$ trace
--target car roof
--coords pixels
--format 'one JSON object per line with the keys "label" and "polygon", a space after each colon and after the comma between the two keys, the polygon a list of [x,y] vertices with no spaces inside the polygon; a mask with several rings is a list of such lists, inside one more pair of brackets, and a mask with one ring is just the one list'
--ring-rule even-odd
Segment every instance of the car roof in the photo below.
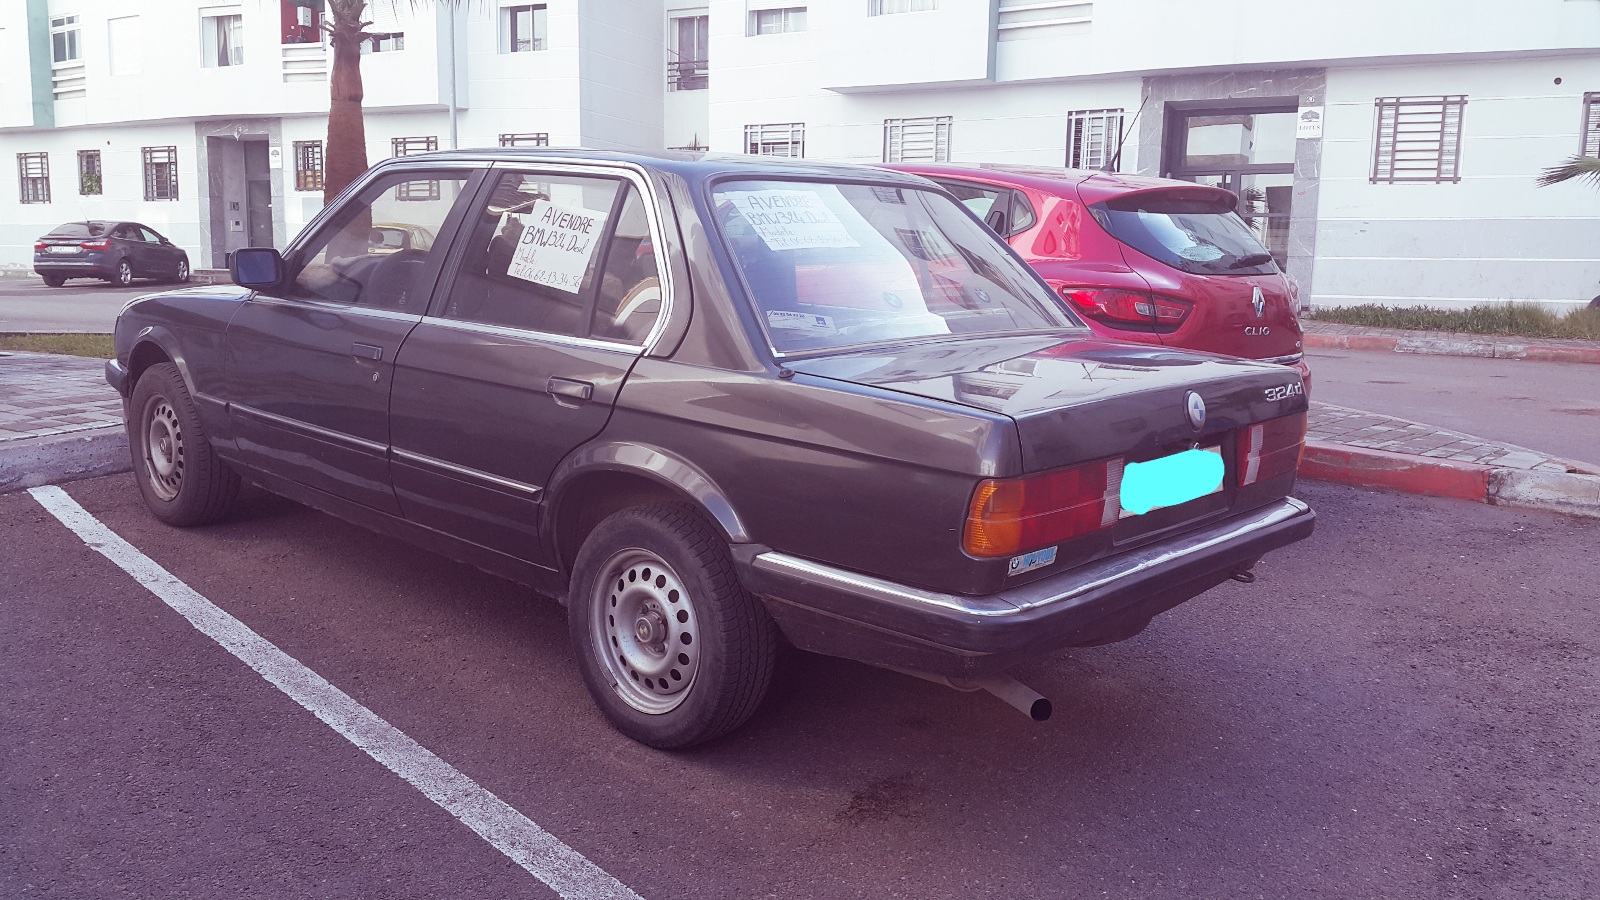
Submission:
{"label": "car roof", "polygon": [[650,151],[646,150],[626,151],[536,148],[481,148],[438,152],[398,158],[410,163],[420,160],[457,161],[590,163],[624,163],[677,174],[693,182],[725,175],[763,177],[869,180],[925,186],[920,178],[870,165],[830,162],[799,158],[672,150]]}

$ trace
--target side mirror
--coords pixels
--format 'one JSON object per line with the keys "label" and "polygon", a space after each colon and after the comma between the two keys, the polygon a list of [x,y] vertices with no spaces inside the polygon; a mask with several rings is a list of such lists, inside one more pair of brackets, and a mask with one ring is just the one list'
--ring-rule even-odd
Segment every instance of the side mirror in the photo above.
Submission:
{"label": "side mirror", "polygon": [[272,248],[241,248],[233,252],[229,261],[229,270],[235,284],[254,290],[264,290],[272,288],[279,284],[283,278],[284,262],[278,251]]}

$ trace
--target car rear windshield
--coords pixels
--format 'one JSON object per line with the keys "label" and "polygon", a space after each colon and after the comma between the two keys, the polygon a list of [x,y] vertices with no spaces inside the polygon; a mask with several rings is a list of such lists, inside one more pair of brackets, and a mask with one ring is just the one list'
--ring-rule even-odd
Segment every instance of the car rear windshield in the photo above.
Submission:
{"label": "car rear windshield", "polygon": [[61,225],[52,230],[46,237],[72,238],[95,237],[103,235],[107,231],[108,223],[98,222],[74,222]]}
{"label": "car rear windshield", "polygon": [[757,306],[773,348],[780,353],[822,350],[862,344],[957,334],[1000,333],[1079,328],[1080,324],[1058,305],[1043,284],[997,238],[944,194],[914,188],[861,184],[788,181],[735,181],[719,183],[713,191],[717,225]]}
{"label": "car rear windshield", "polygon": [[1252,228],[1234,211],[1232,202],[1214,197],[1198,198],[1186,197],[1181,193],[1153,193],[1113,199],[1090,207],[1093,215],[1114,238],[1165,264],[1187,272],[1208,275],[1249,275],[1270,274],[1278,271],[1272,256],[1261,244]]}

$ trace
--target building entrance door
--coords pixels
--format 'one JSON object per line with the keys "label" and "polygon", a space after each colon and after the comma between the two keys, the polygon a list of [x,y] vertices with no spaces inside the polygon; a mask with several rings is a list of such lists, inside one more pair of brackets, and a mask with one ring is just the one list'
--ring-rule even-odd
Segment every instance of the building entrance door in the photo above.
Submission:
{"label": "building entrance door", "polygon": [[1235,103],[1169,103],[1162,169],[1165,176],[1224,188],[1240,196],[1239,213],[1273,255],[1280,268],[1287,268],[1289,227],[1293,193],[1298,99],[1293,97]]}
{"label": "building entrance door", "polygon": [[269,143],[265,140],[242,141],[244,154],[246,225],[247,229],[247,247],[273,247],[273,218]]}

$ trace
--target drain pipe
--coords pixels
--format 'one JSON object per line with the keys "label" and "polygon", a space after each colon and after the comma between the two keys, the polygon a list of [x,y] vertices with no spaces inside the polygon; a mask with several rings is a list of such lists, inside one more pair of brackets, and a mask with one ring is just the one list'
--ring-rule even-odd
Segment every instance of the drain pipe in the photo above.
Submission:
{"label": "drain pipe", "polygon": [[977,679],[961,679],[910,670],[889,667],[894,671],[965,692],[983,690],[995,696],[1036,722],[1048,721],[1053,713],[1052,702],[1011,676],[1001,673]]}
{"label": "drain pipe", "polygon": [[449,90],[449,128],[450,150],[458,150],[458,122],[457,83],[456,10],[453,5],[448,5],[445,10],[449,18],[448,37],[450,47],[449,54],[450,77]]}

